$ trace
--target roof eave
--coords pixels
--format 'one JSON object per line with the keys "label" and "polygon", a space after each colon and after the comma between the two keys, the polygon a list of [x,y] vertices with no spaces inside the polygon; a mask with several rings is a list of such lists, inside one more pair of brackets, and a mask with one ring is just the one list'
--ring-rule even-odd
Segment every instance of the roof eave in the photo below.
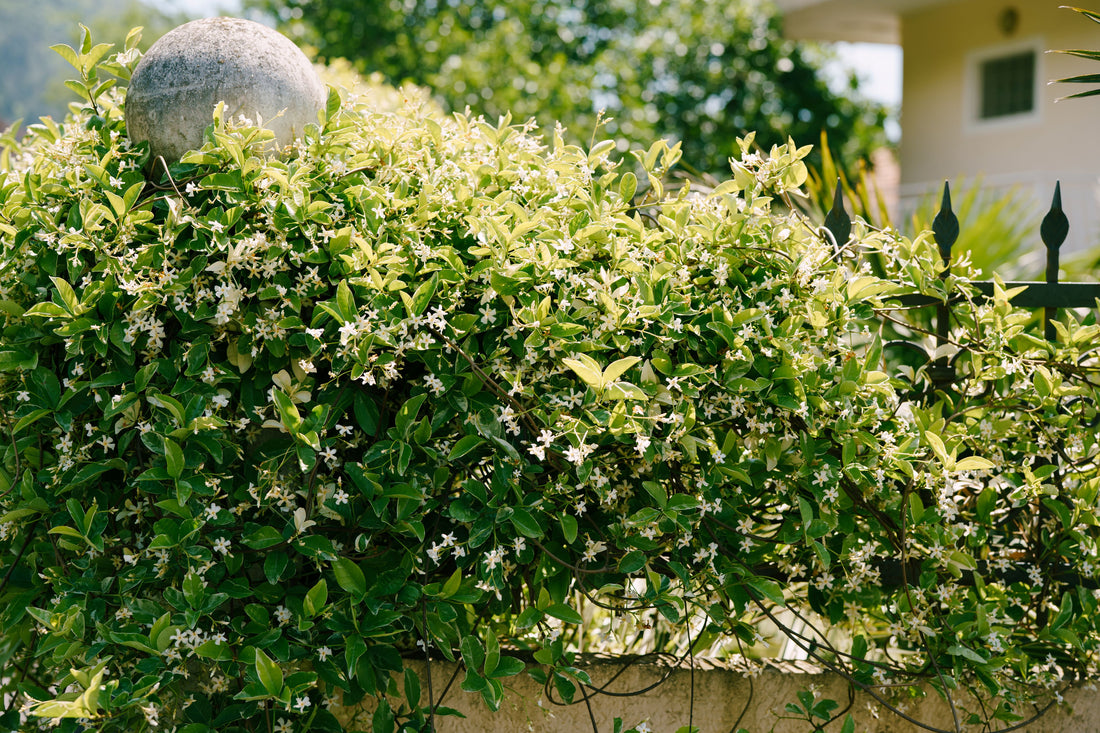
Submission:
{"label": "roof eave", "polygon": [[865,42],[899,44],[901,40],[900,19],[902,15],[938,5],[950,3],[957,0],[776,0],[776,4],[783,15],[785,33],[789,38],[815,40]]}
{"label": "roof eave", "polygon": [[786,37],[795,39],[806,40],[860,42],[892,44],[901,44],[901,24],[898,15],[886,12],[848,12],[824,11],[818,8],[808,8],[802,11],[790,12],[783,17],[783,32]]}

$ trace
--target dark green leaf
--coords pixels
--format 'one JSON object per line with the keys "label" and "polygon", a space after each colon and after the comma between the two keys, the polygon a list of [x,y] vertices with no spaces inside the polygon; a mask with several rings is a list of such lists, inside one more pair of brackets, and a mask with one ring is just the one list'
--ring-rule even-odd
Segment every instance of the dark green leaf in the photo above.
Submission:
{"label": "dark green leaf", "polygon": [[350,593],[357,599],[361,599],[366,593],[365,575],[358,565],[348,558],[340,557],[333,564],[332,568],[337,581],[341,588]]}
{"label": "dark green leaf", "polygon": [[525,509],[517,507],[510,518],[513,524],[522,535],[532,538],[538,538],[542,536],[542,530],[540,526],[533,516]]}
{"label": "dark green leaf", "polygon": [[469,453],[485,443],[485,439],[477,435],[465,435],[457,441],[451,450],[448,456],[448,461],[453,461]]}
{"label": "dark green leaf", "polygon": [[566,604],[560,603],[555,603],[544,610],[546,614],[571,624],[583,624],[583,617],[575,610]]}

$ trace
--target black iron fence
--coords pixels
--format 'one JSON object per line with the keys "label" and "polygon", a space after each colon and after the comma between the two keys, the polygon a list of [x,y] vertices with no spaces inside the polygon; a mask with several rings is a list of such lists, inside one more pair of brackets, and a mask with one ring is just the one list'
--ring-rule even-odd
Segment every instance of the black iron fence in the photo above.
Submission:
{"label": "black iron fence", "polygon": [[[1069,221],[1062,208],[1060,182],[1055,187],[1052,203],[1040,226],[1040,236],[1046,251],[1046,271],[1044,281],[1007,281],[1003,283],[1005,289],[1022,289],[1011,298],[1012,305],[1028,309],[1043,309],[1044,336],[1050,341],[1055,340],[1056,332],[1053,322],[1060,308],[1095,308],[1100,300],[1100,282],[1059,282],[1060,249],[1068,234]],[[960,231],[958,219],[952,208],[949,184],[945,183],[940,210],[933,220],[932,231],[944,265],[943,277],[949,275],[952,262],[952,250]],[[947,342],[950,332],[951,306],[958,298],[942,300],[934,296],[919,294],[910,294],[897,297],[903,307],[935,307],[935,330],[938,347]],[[842,244],[849,240],[852,222],[844,207],[841,187],[838,181],[833,205],[825,218],[825,225],[837,243]],[[954,371],[944,358],[931,365],[930,374],[937,386],[948,384],[954,380]],[[986,297],[993,297],[994,281],[974,281],[970,284]]]}
{"label": "black iron fence", "polygon": [[[1057,333],[1053,323],[1062,308],[1100,308],[1100,282],[1059,282],[1060,249],[1068,233],[1070,222],[1062,209],[1060,183],[1055,186],[1052,205],[1040,224],[1040,236],[1046,251],[1046,271],[1044,281],[1004,281],[1004,290],[1021,289],[1009,299],[1014,306],[1043,311],[1044,335],[1048,341],[1054,341]],[[961,294],[946,299],[924,294],[907,294],[891,298],[905,308],[935,308],[933,332],[937,348],[950,340],[952,305],[964,299]],[[941,277],[951,274],[952,250],[960,231],[959,221],[952,209],[949,185],[945,183],[940,210],[934,218],[932,230],[944,267]],[[948,388],[957,379],[954,367],[946,357],[937,358],[918,344],[908,341],[896,341],[889,344],[917,350],[928,360],[928,375],[936,389]],[[884,586],[900,586],[920,574],[921,561],[893,559],[880,562],[878,566]],[[832,207],[825,220],[825,226],[839,246],[849,241],[852,223],[844,207],[841,187],[838,183]],[[1060,582],[1092,589],[1100,588],[1100,578],[1089,576],[1066,563],[1052,567],[1052,578]],[[994,569],[986,559],[980,559],[975,573],[987,577],[994,576],[1005,582],[1030,582],[1023,569]],[[971,285],[984,297],[993,298],[995,285],[994,281],[971,281]],[[959,582],[963,585],[974,584],[974,573],[964,572]]]}

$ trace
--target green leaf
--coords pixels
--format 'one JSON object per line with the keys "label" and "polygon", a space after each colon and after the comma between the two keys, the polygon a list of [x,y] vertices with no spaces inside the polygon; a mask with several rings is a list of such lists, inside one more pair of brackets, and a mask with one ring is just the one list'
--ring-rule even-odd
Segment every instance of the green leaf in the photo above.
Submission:
{"label": "green leaf", "polygon": [[229,644],[225,643],[219,643],[212,639],[208,639],[196,648],[195,652],[198,656],[219,661],[229,661],[234,658],[233,651]]}
{"label": "green leaf", "polygon": [[532,627],[543,619],[543,613],[537,608],[533,607],[529,607],[519,614],[514,625],[518,629],[527,629]]}
{"label": "green leaf", "polygon": [[348,558],[340,557],[333,564],[332,568],[337,581],[341,588],[353,595],[357,600],[363,598],[367,590],[364,573],[356,563]]}
{"label": "green leaf", "polygon": [[[181,403],[175,399],[166,395],[158,393],[148,394],[147,401],[153,406],[162,408],[168,411],[175,419],[178,425],[182,427],[187,423],[185,412]],[[274,393],[279,394],[278,389]]]}
{"label": "green leaf", "polygon": [[75,50],[66,44],[57,44],[50,46],[50,49],[57,53],[68,63],[76,69],[80,71],[80,62],[77,54]]}
{"label": "green leaf", "polygon": [[578,354],[576,358],[567,358],[563,359],[563,363],[573,371],[589,386],[598,391],[603,389],[602,374],[602,370],[599,364],[593,359],[585,354]]}
{"label": "green leaf", "polygon": [[406,667],[403,674],[404,678],[404,687],[405,697],[410,707],[415,710],[419,705],[421,695],[421,691],[419,678],[414,670]]}
{"label": "green leaf", "polygon": [[501,656],[493,671],[487,675],[495,679],[513,676],[522,672],[525,668],[524,663],[519,659],[505,656]]}
{"label": "green leaf", "polygon": [[781,587],[778,583],[767,578],[759,577],[750,577],[745,579],[745,583],[751,588],[767,599],[778,605],[782,605],[785,601]]}
{"label": "green leaf", "polygon": [[180,446],[170,439],[166,438],[164,440],[165,455],[168,473],[172,478],[177,479],[181,477],[185,464],[185,460],[183,452]]}
{"label": "green leaf", "polygon": [[283,537],[277,530],[269,526],[262,526],[244,537],[242,540],[243,544],[254,550],[262,550],[279,544],[285,541]]}
{"label": "green leaf", "polygon": [[967,553],[959,550],[957,550],[950,553],[949,558],[949,563],[958,567],[972,571],[977,569],[977,564],[973,557]]}
{"label": "green leaf", "polygon": [[64,526],[60,526],[54,527],[48,530],[48,533],[53,534],[58,534],[83,540],[86,539],[79,531],[71,527],[62,525]]}
{"label": "green leaf", "polygon": [[630,202],[633,198],[636,192],[638,183],[636,175],[631,172],[627,172],[621,178],[619,184],[619,193],[624,202]]}
{"label": "green leaf", "polygon": [[481,642],[477,637],[469,634],[464,636],[460,644],[460,651],[468,671],[477,671],[481,669],[485,660],[485,652]]}
{"label": "green leaf", "polygon": [[325,606],[327,599],[327,582],[322,578],[308,591],[303,601],[303,609],[308,617],[312,618],[322,611]]}
{"label": "green leaf", "polygon": [[100,43],[81,54],[81,69],[83,73],[88,74],[92,69],[112,48],[114,44],[104,43]]}
{"label": "green leaf", "polygon": [[407,442],[400,441],[395,444],[397,449],[398,457],[396,472],[399,476],[405,476],[413,456],[413,447]]}
{"label": "green leaf", "polygon": [[928,444],[945,469],[949,471],[954,470],[955,461],[954,456],[949,454],[943,441],[939,436],[929,431],[925,431],[923,435]]}
{"label": "green leaf", "polygon": [[38,353],[29,351],[20,347],[13,348],[0,348],[0,372],[17,371],[28,371],[34,369],[38,363]]}
{"label": "green leaf", "polygon": [[23,315],[27,317],[35,316],[51,318],[64,317],[67,313],[63,307],[57,304],[50,302],[40,302],[26,311]]}
{"label": "green leaf", "polygon": [[499,643],[494,632],[490,629],[485,645],[485,661],[483,667],[483,672],[484,676],[489,677],[499,664],[500,658],[500,654]]}
{"label": "green leaf", "polygon": [[340,95],[336,88],[330,85],[328,88],[328,92],[325,109],[325,120],[333,120],[336,116],[340,109],[342,102]]}
{"label": "green leaf", "polygon": [[427,397],[426,392],[409,398],[402,406],[398,412],[395,420],[395,424],[398,433],[403,440],[407,438],[412,424],[415,420],[422,405]]}
{"label": "green leaf", "polygon": [[353,295],[345,279],[341,279],[337,287],[337,307],[341,317],[345,323],[356,321],[358,314]]}
{"label": "green leaf", "polygon": [[1061,606],[1059,611],[1055,618],[1050,622],[1050,630],[1055,631],[1063,627],[1073,617],[1074,606],[1072,594],[1068,592],[1063,594]]}
{"label": "green leaf", "polygon": [[537,538],[541,537],[543,533],[541,527],[535,519],[527,510],[517,507],[510,518],[513,524],[520,533],[527,537],[533,538]]}
{"label": "green leaf", "polygon": [[572,544],[576,540],[578,532],[578,524],[575,517],[563,512],[560,516],[560,522],[563,532],[563,536],[568,544]]}
{"label": "green leaf", "polygon": [[197,609],[201,606],[204,593],[204,587],[202,577],[194,572],[189,572],[183,582],[183,589],[184,595],[188,603],[193,609]]}
{"label": "green leaf", "polygon": [[387,700],[383,698],[372,716],[371,729],[371,733],[393,733],[395,726],[395,720],[393,712]]}
{"label": "green leaf", "polygon": [[603,372],[600,379],[601,384],[605,386],[616,380],[632,367],[641,361],[640,357],[630,356],[612,362]]}
{"label": "green leaf", "polygon": [[280,666],[269,658],[262,649],[255,649],[255,670],[260,682],[269,695],[278,696],[283,686],[283,673]]}
{"label": "green leaf", "polygon": [[660,508],[665,508],[668,501],[667,491],[659,482],[651,481],[643,481],[642,484],[647,493],[651,496]]}
{"label": "green leaf", "polygon": [[959,645],[953,645],[948,648],[947,653],[953,656],[958,656],[980,664],[988,663],[988,659],[976,652],[966,647]]}
{"label": "green leaf", "polygon": [[607,385],[604,396],[608,399],[615,400],[630,400],[649,401],[650,395],[643,389],[629,382],[617,381]]}
{"label": "green leaf", "polygon": [[429,280],[421,284],[414,293],[411,299],[410,317],[422,315],[434,296],[439,282],[439,276],[436,272]]}
{"label": "green leaf", "polygon": [[62,278],[51,276],[51,279],[61,300],[60,304],[70,316],[76,316],[80,308],[79,301],[73,289],[69,283]]}
{"label": "green leaf", "polygon": [[981,471],[993,469],[995,465],[993,462],[983,457],[975,456],[969,456],[958,460],[955,464],[955,471]]}
{"label": "green leaf", "polygon": [[636,572],[645,566],[646,562],[646,554],[638,550],[633,550],[624,555],[619,564],[619,571],[623,573],[628,574]]}
{"label": "green leaf", "polygon": [[1061,6],[1085,16],[1094,22],[1100,23],[1100,13],[1073,6]]}
{"label": "green leaf", "polygon": [[553,683],[558,694],[567,704],[572,703],[576,690],[575,684],[571,679],[556,671],[553,674]]}
{"label": "green leaf", "polygon": [[462,568],[457,568],[445,583],[439,593],[440,597],[445,599],[453,596],[459,591],[462,579]]}
{"label": "green leaf", "polygon": [[448,461],[453,461],[471,452],[485,443],[485,439],[477,435],[465,435],[457,441],[451,450],[448,456]]}
{"label": "green leaf", "polygon": [[583,618],[577,611],[568,605],[563,603],[557,603],[551,605],[544,610],[546,614],[570,624],[583,624]]}
{"label": "green leaf", "polygon": [[38,409],[20,418],[12,429],[12,436],[17,435],[25,428],[36,422],[44,416],[51,414],[52,410],[44,409]]}
{"label": "green leaf", "polygon": [[272,394],[277,408],[279,412],[282,423],[292,435],[299,432],[302,424],[302,419],[300,414],[290,397],[280,389],[274,387]]}

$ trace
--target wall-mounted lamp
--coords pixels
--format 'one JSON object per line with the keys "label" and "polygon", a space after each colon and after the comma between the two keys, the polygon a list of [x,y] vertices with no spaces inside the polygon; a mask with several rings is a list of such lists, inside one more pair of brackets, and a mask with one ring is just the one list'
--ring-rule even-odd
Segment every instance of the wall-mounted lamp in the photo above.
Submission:
{"label": "wall-mounted lamp", "polygon": [[1006,35],[1012,35],[1016,31],[1019,24],[1019,12],[1015,7],[1009,6],[1002,10],[998,19],[998,24],[1001,31]]}

